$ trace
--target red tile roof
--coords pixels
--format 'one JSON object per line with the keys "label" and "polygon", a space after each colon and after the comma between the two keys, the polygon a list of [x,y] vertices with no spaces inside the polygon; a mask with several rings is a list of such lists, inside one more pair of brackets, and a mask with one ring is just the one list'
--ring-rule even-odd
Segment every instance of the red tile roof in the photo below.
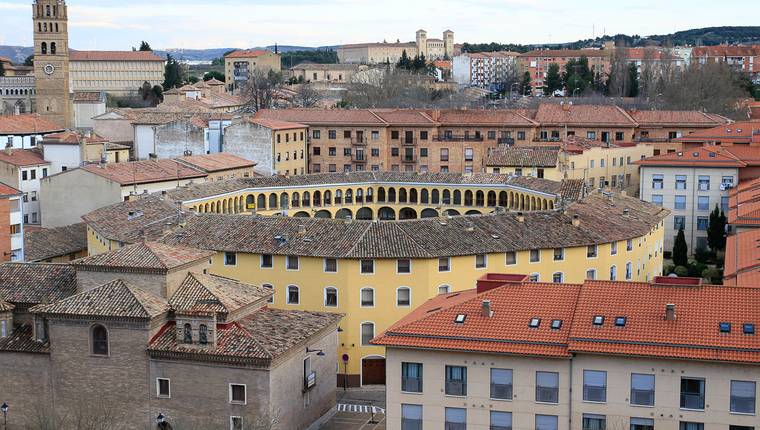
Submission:
{"label": "red tile roof", "polygon": [[275,54],[270,51],[266,50],[238,50],[233,52],[226,55],[225,58],[253,58],[268,54]]}
{"label": "red tile roof", "polygon": [[535,50],[529,51],[519,55],[522,57],[554,57],[575,58],[583,56],[588,57],[611,57],[611,51],[592,49],[580,49],[576,50],[564,49],[555,50],[545,49]]}
{"label": "red tile roof", "polygon": [[729,235],[727,238],[724,265],[724,284],[731,285],[754,286],[760,286],[760,229],[755,228]]}
{"label": "red tile roof", "polygon": [[16,135],[43,134],[61,131],[64,130],[59,125],[44,118],[37,114],[22,114],[18,115],[0,115],[0,135]]}
{"label": "red tile roof", "polygon": [[94,133],[90,134],[90,136],[83,135],[73,131],[63,131],[65,132],[55,133],[44,136],[42,144],[55,144],[78,145],[82,142],[86,144],[100,144],[108,142],[108,140]]}
{"label": "red tile roof", "polygon": [[9,155],[6,151],[0,151],[0,161],[9,164],[17,166],[31,166],[36,165],[49,164],[49,162],[45,161],[41,154],[35,150],[21,149],[12,149]]}
{"label": "red tile roof", "polygon": [[709,115],[700,111],[679,111],[657,110],[629,110],[628,112],[635,121],[641,126],[673,126],[710,127],[725,124],[730,120],[719,116]]}
{"label": "red tile roof", "polygon": [[662,154],[633,162],[642,166],[666,166],[670,167],[687,166],[716,167],[734,167],[738,168],[745,167],[746,164],[722,148],[714,148],[701,147],[691,150]]}
{"label": "red tile roof", "polygon": [[619,107],[606,105],[570,105],[568,102],[562,105],[558,104],[541,103],[534,119],[542,125],[547,126],[564,126],[587,125],[594,124],[610,126],[631,127],[636,127],[636,122],[626,111]]}
{"label": "red tile roof", "polygon": [[115,271],[145,270],[158,271],[164,273],[169,270],[184,266],[212,256],[213,252],[181,246],[172,246],[155,242],[139,242],[105,253],[93,255],[77,260],[72,264],[81,269],[94,269],[98,271],[109,269]]}
{"label": "red tile roof", "polygon": [[70,53],[70,61],[158,61],[163,62],[165,59],[155,54],[151,51],[76,51],[72,50]]}
{"label": "red tile roof", "polygon": [[306,125],[288,121],[271,118],[250,118],[249,121],[267,128],[274,130],[283,130],[294,129],[307,128]]}
{"label": "red tile roof", "polygon": [[217,153],[213,154],[209,154],[189,156],[185,156],[177,159],[179,161],[189,166],[208,173],[250,167],[254,167],[257,163],[229,153]]}
{"label": "red tile roof", "polygon": [[718,142],[723,143],[746,144],[750,143],[752,138],[753,131],[760,131],[760,121],[740,121],[728,124],[720,125],[711,128],[695,131],[673,141],[680,142],[714,143]]}
{"label": "red tile roof", "polygon": [[[388,346],[564,357],[576,353],[630,355],[695,360],[760,363],[760,335],[743,334],[743,323],[760,324],[760,288],[705,285],[667,285],[668,278],[663,278],[657,285],[638,282],[586,281],[583,285],[531,283],[510,284],[475,295],[469,290],[467,299],[447,305],[439,305],[443,298],[434,298],[437,304],[427,304],[373,340],[376,344]],[[675,304],[675,320],[665,320],[665,304]],[[490,300],[491,317],[485,316],[482,310],[484,300]],[[731,333],[720,333],[719,326],[723,321],[731,324]],[[530,328],[529,323],[532,318],[541,318],[538,328]],[[595,315],[604,317],[602,325],[592,324]],[[552,329],[552,320],[562,320],[560,328]],[[466,315],[462,324],[455,322],[456,315]],[[623,325],[616,325],[616,317],[626,317]]]}
{"label": "red tile roof", "polygon": [[720,45],[716,46],[703,46],[695,47],[692,51],[692,57],[701,57],[705,56],[710,57],[719,56],[717,57],[732,56],[760,56],[760,45],[737,46],[733,45],[731,46]]}
{"label": "red tile roof", "polygon": [[160,182],[182,179],[202,178],[208,175],[196,169],[189,167],[170,159],[159,159],[157,160],[137,161],[122,163],[112,163],[104,165],[96,164],[90,164],[81,168],[85,170],[123,185],[127,185]]}
{"label": "red tile roof", "polygon": [[17,196],[22,194],[23,193],[19,190],[15,188],[0,182],[0,198],[4,198],[12,196]]}

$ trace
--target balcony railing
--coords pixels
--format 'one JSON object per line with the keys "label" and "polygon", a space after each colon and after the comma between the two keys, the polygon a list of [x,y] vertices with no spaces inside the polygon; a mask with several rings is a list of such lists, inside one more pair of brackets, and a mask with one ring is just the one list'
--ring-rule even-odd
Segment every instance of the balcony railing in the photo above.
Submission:
{"label": "balcony railing", "polygon": [[415,155],[405,155],[401,157],[402,164],[403,163],[416,163],[417,161],[417,156]]}
{"label": "balcony railing", "polygon": [[512,399],[513,395],[513,386],[510,384],[491,384],[490,393],[490,397],[496,399]]}
{"label": "balcony railing", "polygon": [[498,138],[497,141],[498,144],[513,145],[515,144],[515,140],[514,138],[510,138],[502,137],[503,138]]}
{"label": "balcony railing", "polygon": [[631,389],[631,404],[635,405],[652,406],[654,405],[654,390],[641,390]]}
{"label": "balcony railing", "polygon": [[482,135],[478,136],[476,135],[472,136],[466,135],[468,136],[462,135],[447,135],[438,135],[433,137],[433,141],[450,142],[482,142],[484,139]]}
{"label": "balcony railing", "polygon": [[367,145],[367,141],[366,138],[362,137],[355,137],[351,139],[351,143],[352,145],[361,146],[365,146]]}
{"label": "balcony railing", "polygon": [[705,405],[705,398],[703,394],[697,394],[681,393],[680,400],[680,408],[686,409],[703,410]]}
{"label": "balcony railing", "polygon": [[416,145],[417,143],[417,139],[415,138],[403,138],[402,140],[402,144],[405,145]]}
{"label": "balcony railing", "polygon": [[467,391],[465,382],[455,381],[446,381],[445,386],[445,394],[448,395],[462,396],[466,396]]}
{"label": "balcony railing", "polygon": [[544,387],[536,386],[536,402],[554,403],[558,403],[559,397],[559,393],[557,388]]}
{"label": "balcony railing", "polygon": [[415,378],[409,377],[407,378],[402,378],[402,391],[407,392],[417,393],[422,392],[422,378]]}
{"label": "balcony railing", "polygon": [[583,398],[585,401],[598,402],[604,402],[606,399],[606,388],[602,387],[588,386],[583,386]]}

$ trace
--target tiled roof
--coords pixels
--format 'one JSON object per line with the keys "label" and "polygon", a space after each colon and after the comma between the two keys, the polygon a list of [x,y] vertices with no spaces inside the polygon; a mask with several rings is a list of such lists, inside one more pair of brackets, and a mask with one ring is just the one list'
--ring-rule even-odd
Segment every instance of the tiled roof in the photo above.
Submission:
{"label": "tiled roof", "polygon": [[760,56],[760,45],[750,45],[746,46],[736,45],[718,45],[714,46],[701,46],[695,47],[692,51],[692,57],[701,57],[706,56],[711,57],[718,56],[716,57],[733,56]]}
{"label": "tiled roof", "polygon": [[151,341],[148,349],[151,356],[167,356],[192,359],[204,359],[231,362],[254,362],[265,366],[294,347],[301,344],[316,334],[338,323],[341,314],[262,308],[234,323],[217,325],[216,338],[216,345],[202,348],[188,347],[177,341],[173,323],[168,323]]}
{"label": "tiled roof", "polygon": [[522,57],[557,57],[572,58],[584,56],[589,57],[611,57],[611,51],[600,50],[596,49],[580,49],[576,50],[566,49],[553,50],[545,49],[541,50],[533,50],[519,55]]}
{"label": "tiled roof", "polygon": [[193,168],[189,167],[170,159],[155,159],[157,160],[134,161],[122,163],[96,164],[85,165],[82,169],[94,174],[116,182],[123,186],[128,185],[170,181],[175,180],[182,179],[205,178],[207,174]]}
{"label": "tiled roof", "polygon": [[290,68],[290,70],[298,70],[305,69],[309,70],[336,71],[351,71],[360,69],[358,64],[328,64],[308,63],[304,62]]}
{"label": "tiled roof", "polygon": [[56,144],[79,145],[80,143],[91,144],[102,144],[109,141],[98,134],[92,133],[88,136],[79,133],[75,131],[71,131],[67,130],[67,131],[45,135],[41,144]]}
{"label": "tiled roof", "polygon": [[[748,288],[704,285],[698,286],[668,285],[666,280],[657,284],[587,280],[583,285],[565,284],[546,284],[525,282],[503,286],[477,294],[466,300],[446,305],[441,298],[436,298],[437,306],[426,304],[427,312],[414,311],[415,316],[393,326],[372,342],[387,346],[567,357],[574,353],[606,354],[714,361],[760,363],[760,336],[743,334],[742,323],[759,323],[760,288]],[[665,320],[665,304],[675,304],[676,320]],[[483,300],[490,300],[491,317],[485,316],[482,310]],[[721,333],[718,326],[723,321],[732,325],[730,333]],[[540,318],[540,325],[532,329],[528,324],[532,318]],[[601,325],[592,324],[595,316],[605,317]],[[552,329],[552,320],[561,320],[560,329]],[[466,315],[462,324],[455,322],[456,315]],[[622,325],[616,325],[616,317],[626,317]]]}
{"label": "tiled roof", "polygon": [[[724,151],[750,166],[760,166],[760,147],[756,146],[738,145],[730,145],[721,148]],[[760,133],[760,124],[758,124],[758,133]]]}
{"label": "tiled roof", "polygon": [[663,166],[672,167],[687,166],[714,167],[718,168],[731,167],[740,168],[746,166],[746,163],[742,162],[722,148],[716,148],[701,147],[693,149],[662,154],[640,160],[637,160],[633,163],[642,166]]}
{"label": "tiled roof", "polygon": [[104,103],[106,100],[106,92],[90,91],[91,92],[78,91],[73,94],[72,101],[74,103]]}
{"label": "tiled roof", "polygon": [[131,285],[120,279],[116,279],[100,286],[74,295],[70,297],[45,305],[38,305],[30,309],[34,313],[49,315],[87,317],[131,318],[148,319],[161,315],[169,311],[169,305],[166,300]]}
{"label": "tiled roof", "polygon": [[276,119],[291,122],[306,124],[311,126],[318,125],[344,124],[374,126],[382,126],[386,124],[369,110],[350,110],[330,109],[308,108],[294,108],[296,109],[268,110],[266,109],[257,111],[255,118]]}
{"label": "tiled roof", "polygon": [[185,164],[208,173],[217,172],[233,169],[239,169],[249,167],[254,167],[256,163],[235,155],[227,153],[208,154],[179,157],[177,160]]}
{"label": "tiled roof", "polygon": [[0,312],[4,312],[11,311],[16,307],[13,304],[0,300]]}
{"label": "tiled roof", "polygon": [[118,203],[98,209],[81,217],[89,227],[94,229],[101,235],[110,239],[127,243],[133,243],[153,238],[160,238],[167,228],[175,227],[183,219],[184,215],[178,215],[176,204],[157,195]]}
{"label": "tiled roof", "polygon": [[371,111],[373,113],[386,123],[395,126],[435,126],[435,122],[426,114],[420,111],[403,109],[375,109]]}
{"label": "tiled roof", "polygon": [[155,242],[139,242],[109,252],[93,255],[72,262],[77,268],[106,268],[126,270],[154,270],[163,272],[210,257],[212,252],[180,246],[172,246]]}
{"label": "tiled roof", "polygon": [[163,62],[166,60],[150,51],[80,51],[70,50],[70,61],[158,61]]}
{"label": "tiled roof", "polygon": [[0,152],[0,162],[1,162],[16,166],[30,166],[48,164],[50,163],[44,160],[41,154],[35,150],[23,149],[12,149],[10,155],[5,151]]}
{"label": "tiled roof", "polygon": [[171,308],[178,312],[208,312],[218,314],[217,321],[226,322],[228,315],[248,305],[265,300],[272,295],[271,289],[251,285],[227,278],[197,273],[188,273],[187,276],[175,291],[169,301]]}
{"label": "tiled roof", "polygon": [[760,228],[754,228],[728,235],[726,245],[724,263],[724,284],[744,286],[755,286],[760,287]]}
{"label": "tiled roof", "polygon": [[227,58],[253,58],[268,54],[274,54],[273,52],[266,50],[237,50],[224,56]]}
{"label": "tiled roof", "polygon": [[7,115],[0,115],[0,135],[26,135],[43,134],[55,132],[64,130],[59,125],[48,120],[35,113],[33,114]]}
{"label": "tiled roof", "polygon": [[550,103],[543,103],[539,105],[538,110],[534,119],[543,126],[565,126],[596,125],[630,127],[635,127],[636,123],[630,115],[620,107],[607,105],[582,105],[578,104],[572,105],[568,103],[562,105]]}
{"label": "tiled roof", "polygon": [[526,117],[516,110],[495,109],[479,110],[458,110],[453,109],[449,110],[432,111],[428,113],[434,118],[443,126],[468,126],[472,124],[501,127],[510,126],[519,126],[532,127],[538,124],[536,122]]}
{"label": "tiled roof", "polygon": [[486,166],[533,167],[557,167],[559,150],[530,149],[516,148],[495,148],[490,151],[486,158]]}
{"label": "tiled roof", "polygon": [[4,198],[13,196],[17,196],[23,194],[21,191],[15,188],[1,182],[0,183],[0,198]]}
{"label": "tiled roof", "polygon": [[[645,235],[668,214],[667,210],[630,197],[616,196],[613,203],[601,194],[593,194],[568,206],[567,211],[527,212],[522,223],[514,213],[469,217],[454,217],[443,221],[431,218],[393,222],[352,221],[348,222],[330,219],[197,214],[187,217],[185,227],[166,237],[167,243],[176,243],[203,249],[264,254],[293,255],[345,258],[427,258],[547,248],[582,246],[624,240]],[[572,226],[572,217],[576,213],[582,221],[579,226]],[[288,237],[283,244],[275,236]],[[303,226],[305,233],[299,233]]]}
{"label": "tiled roof", "polygon": [[720,121],[714,116],[709,115],[700,111],[679,111],[657,110],[629,110],[628,112],[631,116],[639,125],[644,127],[653,126],[677,126],[682,127],[686,126],[695,127],[712,127],[730,122],[726,119]]}
{"label": "tiled roof", "polygon": [[8,302],[33,304],[53,302],[70,296],[76,292],[76,273],[73,267],[69,265],[46,263],[5,263],[0,266],[0,299]]}
{"label": "tiled roof", "polygon": [[31,325],[20,325],[14,327],[11,334],[6,337],[0,337],[0,351],[7,352],[41,353],[49,353],[49,342],[38,342],[33,337],[33,329]]}
{"label": "tiled roof", "polygon": [[306,128],[307,126],[302,124],[270,118],[249,118],[249,121],[256,124],[274,130],[282,130],[293,129]]}
{"label": "tiled roof", "polygon": [[717,126],[710,128],[696,131],[674,140],[678,142],[689,142],[708,143],[713,142],[747,144],[751,142],[753,131],[760,131],[760,122],[756,121],[741,121]]}
{"label": "tiled roof", "polygon": [[52,228],[28,229],[24,229],[24,255],[26,260],[31,262],[44,260],[75,253],[87,250],[87,243],[86,226],[83,222],[71,225]]}

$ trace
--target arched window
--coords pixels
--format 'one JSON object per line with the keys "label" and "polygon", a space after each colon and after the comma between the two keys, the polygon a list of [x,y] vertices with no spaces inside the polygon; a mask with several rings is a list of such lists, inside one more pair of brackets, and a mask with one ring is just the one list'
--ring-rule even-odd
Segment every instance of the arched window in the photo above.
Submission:
{"label": "arched window", "polygon": [[473,204],[473,194],[470,190],[466,190],[465,193],[464,202],[465,206],[472,206]]}
{"label": "arched window", "polygon": [[277,209],[277,195],[274,193],[273,193],[269,195],[269,204],[268,208],[271,210],[273,209]]}
{"label": "arched window", "polygon": [[409,192],[409,202],[412,203],[417,203],[418,199],[418,193],[416,189],[415,188],[411,188]]}
{"label": "arched window", "polygon": [[199,324],[199,343],[202,344],[207,344],[208,342],[208,329],[207,325],[203,324]]}
{"label": "arched window", "polygon": [[461,191],[457,190],[454,190],[453,197],[453,204],[456,205],[461,205],[462,202]]}
{"label": "arched window", "polygon": [[439,194],[439,190],[435,189],[432,190],[431,199],[431,203],[434,204],[439,204],[440,202]]}
{"label": "arched window", "polygon": [[295,208],[296,207],[300,207],[300,195],[298,192],[294,192],[293,194],[292,192],[292,199],[291,206]]}
{"label": "arched window", "polygon": [[615,265],[612,265],[610,268],[610,279],[611,281],[615,281],[617,277],[617,269]]}
{"label": "arched window", "polygon": [[491,207],[496,206],[497,202],[496,201],[496,193],[493,191],[489,191],[487,195],[487,206]]}
{"label": "arched window", "polygon": [[411,304],[411,292],[410,288],[406,287],[398,287],[396,296],[397,302],[397,306],[404,307],[409,307]]}
{"label": "arched window", "polygon": [[385,202],[386,198],[386,193],[384,188],[383,187],[379,187],[378,190],[378,194],[377,201],[380,202]]}
{"label": "arched window", "polygon": [[[255,209],[254,200],[254,196],[252,195],[247,195],[246,198],[246,209]],[[262,197],[264,196],[259,196]]]}
{"label": "arched window", "polygon": [[192,344],[193,340],[192,339],[192,329],[191,324],[187,323],[184,324],[183,333],[183,342],[187,344]]}
{"label": "arched window", "polygon": [[311,196],[309,192],[308,191],[304,191],[302,197],[302,206],[305,207],[310,207],[311,205]]}
{"label": "arched window", "polygon": [[318,191],[314,191],[313,196],[313,206],[318,207],[320,207],[322,203],[321,202],[321,192],[317,190]]}
{"label": "arched window", "polygon": [[438,287],[438,294],[445,294],[449,293],[451,289],[449,285],[442,285]]}
{"label": "arched window", "polygon": [[323,200],[325,205],[331,205],[332,203],[332,196],[331,191],[328,190],[324,192]]}
{"label": "arched window", "polygon": [[360,292],[360,305],[363,307],[373,307],[375,303],[374,298],[374,289],[368,287],[366,288],[362,288]]}
{"label": "arched window", "polygon": [[396,190],[393,188],[389,188],[387,192],[387,201],[390,203],[395,203],[396,201]]}
{"label": "arched window", "polygon": [[420,203],[423,204],[428,204],[429,202],[429,192],[428,190],[423,188],[420,192]]}
{"label": "arched window", "polygon": [[42,24],[38,22],[38,32],[42,32]]}
{"label": "arched window", "polygon": [[48,5],[46,7],[46,16],[49,17],[51,16],[51,7],[52,6]]}
{"label": "arched window", "polygon": [[48,31],[47,23],[43,23],[43,31],[46,32]]}
{"label": "arched window", "polygon": [[46,42],[42,42],[41,45],[41,53],[43,54],[47,54],[47,44]]}
{"label": "arched window", "polygon": [[262,287],[268,290],[269,293],[271,294],[268,300],[268,303],[273,303],[274,301],[274,289],[273,285],[269,284],[262,284]]}
{"label": "arched window", "polygon": [[373,190],[372,188],[368,188],[366,192],[366,202],[368,203],[372,203],[373,201]]}
{"label": "arched window", "polygon": [[51,50],[51,54],[56,54],[56,44],[55,42],[51,42],[50,48]]}
{"label": "arched window", "polygon": [[58,23],[55,23],[55,31],[56,33],[60,31],[59,30]]}
{"label": "arched window", "polygon": [[336,190],[335,193],[335,203],[338,204],[342,204],[343,195],[341,190]]}
{"label": "arched window", "polygon": [[407,190],[404,188],[400,188],[398,194],[398,199],[399,203],[406,203],[407,201]]}
{"label": "arched window", "polygon": [[445,191],[444,189],[442,194],[443,198],[442,203],[447,205],[450,204],[451,204],[451,196],[450,191],[446,189]]}
{"label": "arched window", "polygon": [[353,192],[351,189],[347,189],[345,193],[345,202],[346,204],[350,204],[353,203]]}
{"label": "arched window", "polygon": [[362,203],[364,202],[364,194],[363,189],[359,188],[356,191],[356,202],[361,204]]}
{"label": "arched window", "polygon": [[289,199],[288,193],[284,193],[283,191],[280,196],[280,203],[281,209],[288,209]]}
{"label": "arched window", "polygon": [[109,349],[108,334],[107,329],[102,325],[98,324],[91,327],[91,339],[92,355],[109,355]]}

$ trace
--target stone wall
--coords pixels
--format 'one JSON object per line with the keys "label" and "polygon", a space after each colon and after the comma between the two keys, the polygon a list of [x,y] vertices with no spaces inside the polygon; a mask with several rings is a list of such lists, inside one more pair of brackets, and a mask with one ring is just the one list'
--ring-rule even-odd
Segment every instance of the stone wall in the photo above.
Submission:
{"label": "stone wall", "polygon": [[256,162],[255,171],[260,174],[268,176],[274,174],[272,133],[270,129],[245,121],[233,123],[225,129],[223,148],[223,152],[228,153]]}
{"label": "stone wall", "polygon": [[51,399],[50,392],[50,358],[48,354],[4,352],[0,352],[0,402],[6,402],[9,406],[7,430],[18,430],[32,427],[33,423],[38,422],[40,417],[47,414],[43,405],[50,404]]}
{"label": "stone wall", "polygon": [[204,129],[195,125],[187,120],[180,120],[161,125],[155,127],[154,137],[155,141],[155,152],[158,158],[177,158],[186,155],[201,155],[206,154]]}

